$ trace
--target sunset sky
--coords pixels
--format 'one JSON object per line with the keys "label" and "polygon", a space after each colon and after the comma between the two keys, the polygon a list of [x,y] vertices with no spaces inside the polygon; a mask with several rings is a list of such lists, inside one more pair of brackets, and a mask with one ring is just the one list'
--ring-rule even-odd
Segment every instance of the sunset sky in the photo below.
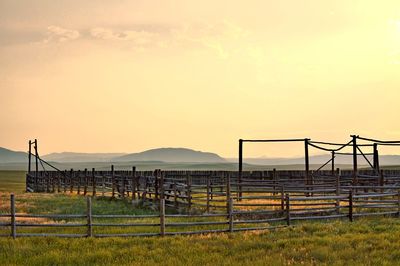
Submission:
{"label": "sunset sky", "polygon": [[[0,0],[0,146],[16,150],[26,150],[28,138],[39,138],[41,153],[69,151],[86,152],[135,152],[158,147],[184,147],[213,152],[226,157],[237,157],[237,139],[242,138],[305,138],[344,142],[353,133],[383,139],[400,139],[400,0],[347,0],[249,1],[182,0],[168,1],[40,0],[36,1]],[[259,145],[248,148],[246,156],[296,156],[302,154],[302,146]]]}

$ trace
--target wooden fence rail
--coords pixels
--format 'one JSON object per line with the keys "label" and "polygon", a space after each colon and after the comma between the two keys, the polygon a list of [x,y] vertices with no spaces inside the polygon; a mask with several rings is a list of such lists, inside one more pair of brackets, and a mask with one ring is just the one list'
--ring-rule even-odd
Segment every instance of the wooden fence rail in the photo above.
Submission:
{"label": "wooden fence rail", "polygon": [[[262,209],[243,209],[243,206],[232,197],[225,195],[226,212],[194,214],[170,214],[166,211],[167,202],[163,197],[159,201],[159,213],[154,215],[109,215],[93,213],[91,197],[87,196],[87,203],[86,210],[80,214],[22,214],[17,212],[15,196],[11,193],[9,213],[0,213],[0,235],[14,238],[21,237],[43,236],[68,237],[122,237],[179,235],[245,231],[273,229],[292,225],[295,221],[305,221],[321,219],[339,219],[346,218],[352,221],[356,218],[370,216],[400,216],[400,186],[395,191],[392,186],[388,188],[382,188],[377,192],[358,191],[354,188],[350,188],[347,195],[306,196],[293,193],[285,193],[282,203],[280,196],[266,198],[279,201],[278,208],[266,209],[264,204]],[[39,218],[47,219],[46,222],[30,221],[30,219]],[[116,232],[109,228],[119,228]],[[75,229],[81,229],[80,233],[75,231]],[[134,223],[130,220],[141,220]],[[116,220],[116,222],[108,222],[108,220]],[[141,227],[145,231],[137,231]]]}

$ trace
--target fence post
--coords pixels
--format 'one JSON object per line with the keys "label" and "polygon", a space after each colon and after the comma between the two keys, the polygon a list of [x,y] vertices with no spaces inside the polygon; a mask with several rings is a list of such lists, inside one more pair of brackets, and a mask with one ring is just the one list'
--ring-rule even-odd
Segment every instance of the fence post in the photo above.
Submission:
{"label": "fence post", "polygon": [[105,195],[105,178],[106,178],[103,173],[102,178],[102,197],[106,196]]}
{"label": "fence post", "polygon": [[186,178],[187,180],[187,193],[188,207],[190,213],[192,203],[191,200],[191,178],[190,174],[187,174]]}
{"label": "fence post", "polygon": [[135,178],[136,174],[136,167],[134,167],[136,166],[132,167],[132,177],[131,188],[132,196],[132,200],[136,200],[136,176]]}
{"label": "fence post", "polygon": [[115,196],[115,176],[114,169],[114,165],[111,165],[111,169],[112,185],[112,198],[116,197]]}
{"label": "fence post", "polygon": [[124,171],[122,178],[122,189],[121,187],[122,198],[125,198],[125,194],[126,180],[126,172]]}
{"label": "fence post", "polygon": [[286,200],[286,218],[287,226],[290,226],[290,218],[291,220],[290,213],[290,197],[288,193],[287,193],[285,198]]}
{"label": "fence post", "polygon": [[210,209],[210,177],[209,174],[206,178],[207,186],[207,190],[206,194],[207,192],[206,201],[206,212],[209,213]]}
{"label": "fence post", "polygon": [[163,236],[165,235],[165,199],[161,197],[160,204],[160,235]]}
{"label": "fence post", "polygon": [[228,172],[226,175],[226,191],[227,205],[228,213],[229,211],[229,203],[231,199],[231,190],[230,179],[230,175]]}
{"label": "fence post", "polygon": [[[338,168],[337,167],[335,175],[336,179],[336,196],[339,197],[341,193],[340,176],[340,169]],[[340,199],[336,199],[336,212],[339,213],[340,211]]]}
{"label": "fence post", "polygon": [[95,168],[92,168],[92,195],[95,196],[96,196],[96,182],[97,184],[96,179],[95,172]]}
{"label": "fence post", "polygon": [[284,211],[285,207],[285,198],[284,189],[284,185],[282,184],[280,189],[281,191],[281,210]]}
{"label": "fence post", "polygon": [[64,193],[66,193],[67,189],[67,170],[64,170],[64,174],[63,181],[64,179],[63,186]]}
{"label": "fence post", "polygon": [[73,193],[73,169],[71,169],[70,172],[70,193]]}
{"label": "fence post", "polygon": [[159,190],[160,188],[160,199],[165,199],[164,183],[164,171],[163,173],[160,169],[159,171],[160,181],[160,185]]}
{"label": "fence post", "polygon": [[93,236],[92,225],[92,201],[91,197],[87,197],[87,237],[91,237]]}
{"label": "fence post", "polygon": [[234,230],[234,226],[233,211],[233,199],[231,198],[229,198],[228,205],[228,210],[229,226],[229,231],[231,234]]}
{"label": "fence post", "polygon": [[84,194],[86,197],[87,191],[88,181],[87,168],[85,168],[84,173],[84,183],[85,181],[84,186]]}
{"label": "fence post", "polygon": [[273,168],[272,176],[273,178],[273,185],[274,183],[273,188],[273,195],[276,195],[276,168]]}
{"label": "fence post", "polygon": [[177,187],[176,180],[172,181],[175,183],[173,183],[174,197],[174,207],[177,208],[178,206],[178,202]]}
{"label": "fence post", "polygon": [[78,180],[77,189],[77,194],[80,195],[81,181],[81,172],[82,171],[78,170],[78,175],[77,182]]}
{"label": "fence post", "polygon": [[397,194],[398,198],[398,214],[397,215],[399,219],[400,217],[400,189],[398,189],[397,193],[398,191],[398,196]]}
{"label": "fence post", "polygon": [[16,217],[15,202],[15,198],[14,194],[11,194],[10,197],[10,206],[11,224],[11,235],[13,238],[14,240],[17,236],[16,229]]}
{"label": "fence post", "polygon": [[349,218],[350,222],[353,222],[353,190],[350,190],[349,195]]}

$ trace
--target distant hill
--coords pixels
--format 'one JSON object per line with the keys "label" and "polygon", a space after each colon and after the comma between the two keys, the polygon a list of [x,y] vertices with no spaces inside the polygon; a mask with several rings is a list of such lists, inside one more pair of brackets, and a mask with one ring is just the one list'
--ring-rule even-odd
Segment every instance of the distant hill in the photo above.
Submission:
{"label": "distant hill", "polygon": [[0,163],[10,163],[27,162],[28,154],[24,152],[17,151],[13,151],[8,149],[2,148],[0,146]]}
{"label": "distant hill", "polygon": [[112,159],[117,162],[138,161],[151,161],[174,162],[179,162],[184,163],[188,162],[205,163],[223,163],[227,161],[215,153],[203,152],[185,148],[160,148],[144,151],[139,153],[135,153],[129,154]]}
{"label": "distant hill", "polygon": [[59,153],[53,153],[42,156],[41,158],[47,161],[60,162],[70,163],[71,162],[111,162],[115,157],[119,157],[127,154],[125,153],[86,153],[66,152],[63,152]]}

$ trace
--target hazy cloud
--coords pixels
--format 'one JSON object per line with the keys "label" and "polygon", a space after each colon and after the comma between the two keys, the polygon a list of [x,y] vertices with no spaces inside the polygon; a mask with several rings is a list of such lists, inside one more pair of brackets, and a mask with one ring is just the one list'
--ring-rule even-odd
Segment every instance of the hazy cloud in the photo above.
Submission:
{"label": "hazy cloud", "polygon": [[90,30],[90,34],[93,38],[105,40],[122,41],[131,41],[137,44],[142,45],[148,44],[154,42],[157,34],[155,33],[142,30],[141,31],[131,30],[124,30],[120,31],[107,28],[96,27]]}
{"label": "hazy cloud", "polygon": [[79,31],[70,29],[63,28],[58,26],[49,26],[47,29],[46,35],[47,35],[46,39],[44,41],[45,43],[54,42],[63,42],[77,39],[81,36],[80,35]]}

